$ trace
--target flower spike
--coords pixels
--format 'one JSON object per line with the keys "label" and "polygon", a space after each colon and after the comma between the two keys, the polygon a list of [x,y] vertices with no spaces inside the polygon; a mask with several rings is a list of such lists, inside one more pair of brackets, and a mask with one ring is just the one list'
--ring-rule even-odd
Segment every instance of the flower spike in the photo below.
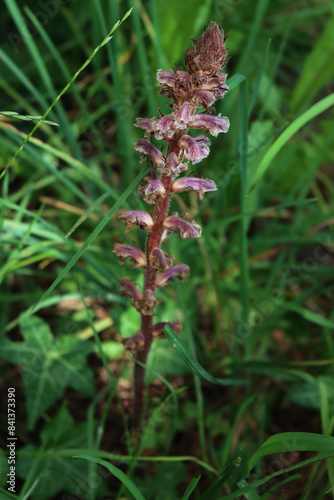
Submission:
{"label": "flower spike", "polygon": [[[151,170],[141,181],[138,188],[138,195],[149,204],[153,205],[153,216],[141,210],[126,211],[119,216],[127,225],[126,231],[135,225],[148,232],[145,254],[137,248],[119,244],[115,244],[114,253],[121,258],[121,264],[129,258],[131,267],[144,269],[143,289],[141,294],[132,281],[124,277],[120,282],[123,292],[132,299],[132,304],[142,317],[140,331],[133,336],[123,340],[126,350],[134,352],[136,362],[134,378],[135,382],[134,425],[138,427],[142,414],[145,383],[145,366],[153,339],[164,338],[163,329],[168,324],[178,335],[182,325],[177,321],[152,323],[159,303],[156,296],[159,289],[177,279],[181,280],[191,272],[186,264],[174,264],[175,258],[165,253],[160,247],[171,232],[178,233],[182,239],[200,237],[202,230],[198,224],[184,220],[173,213],[168,212],[171,199],[175,193],[195,191],[201,200],[205,193],[217,190],[214,180],[186,176],[179,178],[180,174],[188,169],[189,162],[196,164],[209,156],[210,148],[209,134],[215,137],[221,133],[226,133],[229,128],[229,118],[220,115],[216,116],[212,106],[216,100],[223,98],[228,89],[226,82],[227,75],[222,72],[222,67],[226,64],[227,56],[223,31],[216,23],[212,22],[199,39],[185,54],[186,71],[180,68],[173,70],[157,70],[157,80],[160,94],[171,101],[169,114],[163,115],[159,109],[154,117],[146,118],[137,118],[135,126],[143,130],[145,139],[140,138],[134,147],[140,154],[140,159],[148,159]],[[152,137],[164,143],[160,149],[150,141]],[[192,130],[199,131],[197,136],[190,134]]]}

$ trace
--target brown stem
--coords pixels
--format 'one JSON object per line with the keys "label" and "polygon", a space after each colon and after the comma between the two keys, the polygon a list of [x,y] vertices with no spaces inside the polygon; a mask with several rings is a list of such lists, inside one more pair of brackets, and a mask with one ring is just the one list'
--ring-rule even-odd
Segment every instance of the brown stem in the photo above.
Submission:
{"label": "brown stem", "polygon": [[[161,197],[156,204],[153,219],[154,225],[149,233],[146,246],[147,265],[144,276],[143,298],[146,299],[149,292],[153,292],[154,296],[156,291],[156,280],[157,272],[150,264],[150,254],[154,248],[160,248],[161,240],[164,229],[163,224],[167,216],[172,190],[172,179],[165,173],[161,179],[166,191],[166,195]],[[145,368],[136,362],[134,372],[134,382],[135,396],[133,416],[133,424],[136,428],[140,425],[143,409],[145,386]],[[144,348],[137,352],[136,360],[146,366],[147,359],[153,340],[152,332],[153,320],[153,315],[146,315],[141,312],[141,332],[144,337]],[[179,139],[187,132],[185,130],[175,135],[168,148],[167,159],[170,153],[174,152],[178,157],[180,150],[178,144]]]}

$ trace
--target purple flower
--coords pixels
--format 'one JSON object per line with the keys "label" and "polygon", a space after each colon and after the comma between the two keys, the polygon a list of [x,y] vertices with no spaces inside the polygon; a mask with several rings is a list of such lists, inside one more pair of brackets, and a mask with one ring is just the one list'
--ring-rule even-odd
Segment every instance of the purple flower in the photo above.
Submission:
{"label": "purple flower", "polygon": [[202,230],[200,226],[194,223],[193,224],[174,216],[169,216],[171,217],[166,218],[163,224],[163,227],[168,230],[180,234],[182,239],[189,238],[197,238],[201,236]]}
{"label": "purple flower", "polygon": [[141,332],[137,332],[137,333],[133,335],[130,337],[122,339],[122,342],[125,347],[128,351],[133,352],[139,350],[143,348],[145,344],[145,340],[144,336]]}
{"label": "purple flower", "polygon": [[180,321],[179,320],[175,320],[171,322],[162,322],[156,323],[153,327],[152,333],[153,337],[160,339],[164,339],[165,338],[163,332],[164,327],[167,325],[171,327],[177,335],[179,335],[182,329],[182,325]]}
{"label": "purple flower", "polygon": [[154,121],[155,123],[155,118],[137,118],[135,123],[134,126],[145,130],[145,138],[146,136],[149,140],[150,137],[153,133],[153,128],[152,128]]}
{"label": "purple flower", "polygon": [[136,224],[143,230],[150,230],[154,224],[151,216],[147,213],[143,211],[128,211],[123,213],[119,216],[127,225],[126,233],[131,227]]}
{"label": "purple flower", "polygon": [[147,203],[151,204],[155,204],[157,198],[165,194],[166,192],[165,188],[161,181],[159,180],[155,180],[151,182],[150,182],[145,189],[144,194],[144,199]]}
{"label": "purple flower", "polygon": [[187,125],[192,128],[202,129],[210,133],[215,136],[222,132],[226,133],[228,131],[230,124],[228,117],[222,117],[221,115],[215,116],[207,114],[197,114],[192,117],[191,122]]}
{"label": "purple flower", "polygon": [[161,272],[164,272],[171,267],[175,259],[173,256],[171,258],[167,258],[166,254],[159,248],[157,247],[152,250],[152,251],[149,257],[149,260],[152,267],[157,270]]}
{"label": "purple flower", "polygon": [[123,293],[128,296],[132,298],[136,301],[141,300],[142,296],[141,292],[137,289],[135,285],[130,279],[126,278],[122,278],[120,281],[120,285]]}
{"label": "purple flower", "polygon": [[123,264],[127,258],[129,258],[131,267],[138,268],[142,268],[146,267],[147,262],[146,257],[142,251],[134,247],[129,246],[120,244],[116,244],[113,251],[117,256],[121,258],[120,264]]}
{"label": "purple flower", "polygon": [[157,79],[158,83],[160,86],[165,85],[169,87],[174,88],[175,82],[175,75],[173,71],[172,70],[164,71],[160,69],[160,70],[157,71]]}
{"label": "purple flower", "polygon": [[195,96],[194,94],[193,100],[197,107],[202,107],[206,109],[207,109],[214,103],[215,99],[215,98],[212,93],[213,92],[207,91],[202,90],[197,92],[196,92]]}
{"label": "purple flower", "polygon": [[194,109],[190,104],[186,101],[179,109],[175,114],[176,121],[175,123],[175,127],[179,129],[183,129],[187,128],[187,123],[191,120]]}
{"label": "purple flower", "polygon": [[164,138],[170,138],[174,135],[175,131],[174,124],[175,120],[173,116],[171,115],[167,115],[154,122],[153,127],[156,139],[160,140]]}
{"label": "purple flower", "polygon": [[147,140],[143,139],[139,139],[138,141],[139,142],[134,145],[135,150],[139,151],[141,154],[141,156],[148,156],[151,161],[158,167],[158,169],[163,167],[165,163],[164,158],[160,150],[157,148]]}
{"label": "purple flower", "polygon": [[193,164],[199,163],[202,159],[208,156],[210,151],[209,148],[209,140],[203,136],[199,136],[195,138],[193,138],[187,135],[181,137],[178,144],[181,148],[185,150],[185,155],[187,159],[192,161]]}
{"label": "purple flower", "polygon": [[203,199],[204,192],[214,191],[217,189],[216,184],[211,180],[187,177],[183,177],[178,179],[173,182],[172,188],[173,192],[188,191],[194,191],[198,193],[200,199]]}
{"label": "purple flower", "polygon": [[184,264],[180,264],[171,268],[165,273],[157,277],[157,287],[161,287],[166,285],[171,281],[176,278],[182,281],[185,276],[189,275],[190,271],[190,267]]}

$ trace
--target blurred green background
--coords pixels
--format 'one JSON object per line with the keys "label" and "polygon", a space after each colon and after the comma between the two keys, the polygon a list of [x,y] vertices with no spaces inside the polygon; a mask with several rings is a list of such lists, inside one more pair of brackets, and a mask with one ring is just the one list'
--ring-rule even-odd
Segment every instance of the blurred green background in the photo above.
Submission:
{"label": "blurred green background", "polygon": [[[58,125],[43,122],[1,178],[0,314],[1,388],[16,387],[18,443],[17,482],[18,498],[46,499],[67,498],[134,498],[120,481],[102,473],[91,463],[70,458],[82,449],[109,459],[102,451],[129,457],[118,462],[147,499],[180,499],[194,476],[203,475],[191,498],[223,498],[243,485],[232,461],[239,456],[245,461],[268,437],[276,433],[300,431],[331,435],[334,423],[333,268],[334,117],[330,108],[318,114],[276,151],[275,142],[282,132],[310,107],[333,93],[334,25],[332,1],[245,0],[166,1],[43,0],[24,2],[1,0],[0,111],[41,116],[118,21],[134,8],[45,118]],[[168,112],[168,102],[156,93],[156,68],[172,69],[183,66],[183,54],[212,20],[219,23],[227,34],[229,91],[215,109],[231,120],[229,133],[212,139],[211,156],[194,167],[196,176],[214,179],[219,189],[200,202],[194,193],[174,197],[171,208],[203,225],[203,236],[198,240],[182,240],[172,235],[166,248],[192,270],[187,280],[160,291],[159,321],[180,319],[184,326],[180,339],[188,351],[212,376],[243,379],[243,385],[231,388],[212,384],[195,376],[167,340],[156,340],[149,360],[153,390],[148,403],[149,427],[139,451],[129,436],[126,423],[132,400],[132,361],[120,341],[138,330],[139,315],[120,294],[118,280],[125,275],[141,285],[141,272],[120,264],[112,251],[115,241],[145,247],[145,234],[137,230],[124,234],[124,225],[116,217],[124,209],[148,210],[136,193],[136,185],[149,166],[141,164],[132,144],[143,134],[133,126],[136,117],[149,117]],[[274,482],[253,489],[251,498],[333,498],[328,491],[334,487],[334,468],[329,459],[304,469],[283,487]],[[0,163],[4,169],[37,121],[0,115]],[[268,151],[277,152],[253,191],[246,196]],[[291,466],[313,455],[305,452],[280,459],[280,468]],[[256,464],[257,477],[269,475],[271,462],[268,457]],[[169,462],[158,459],[148,462],[138,460],[137,454],[152,457],[175,457]],[[207,492],[216,477],[210,466],[218,474],[226,472],[215,490]],[[1,420],[1,444],[5,443],[7,424],[5,417]],[[8,467],[5,454],[0,454],[1,471]],[[1,414],[7,415],[4,397]],[[168,377],[169,387],[159,376]]]}

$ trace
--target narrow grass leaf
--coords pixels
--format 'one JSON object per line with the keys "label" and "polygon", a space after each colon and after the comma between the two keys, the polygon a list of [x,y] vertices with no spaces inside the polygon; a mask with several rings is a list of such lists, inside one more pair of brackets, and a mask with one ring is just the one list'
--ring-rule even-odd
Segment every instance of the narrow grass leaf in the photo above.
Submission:
{"label": "narrow grass leaf", "polygon": [[285,129],[268,150],[264,156],[254,176],[254,180],[249,190],[248,195],[253,191],[256,185],[265,173],[273,160],[278,153],[294,134],[295,134],[307,123],[320,114],[334,105],[334,93],[332,93],[315,104],[304,113],[297,118]]}
{"label": "narrow grass leaf", "polygon": [[334,456],[334,437],[315,433],[293,432],[289,432],[285,433],[280,433],[270,437],[251,457],[246,464],[247,477],[259,458],[271,454],[283,452],[300,451],[331,452],[330,456]]}
{"label": "narrow grass leaf", "polygon": [[110,463],[106,461],[93,456],[88,455],[80,455],[73,457],[76,458],[82,459],[99,464],[103,466],[109,470],[113,475],[119,479],[122,483],[134,496],[136,500],[146,500],[142,494],[135,484],[127,477],[125,473],[115,466]]}
{"label": "narrow grass leaf", "polygon": [[185,492],[181,500],[188,500],[192,492],[193,492],[197,485],[201,477],[201,475],[200,474],[197,478],[193,478],[190,483]]}
{"label": "narrow grass leaf", "polygon": [[314,312],[295,304],[287,302],[285,302],[280,305],[298,314],[306,320],[314,323],[320,326],[329,328],[334,329],[334,322]]}
{"label": "narrow grass leaf", "polygon": [[131,8],[124,16],[122,20],[117,22],[113,27],[108,34],[98,46],[94,50],[90,56],[73,76],[46,111],[43,115],[41,119],[37,122],[35,126],[28,135],[20,147],[12,157],[7,164],[4,170],[0,176],[0,180],[16,158],[22,150],[30,138],[39,127],[42,121],[46,118],[49,113],[57,103],[62,96],[66,93],[69,88],[79,75],[88,65],[94,57],[99,50],[111,39],[111,35],[130,14],[132,10]]}
{"label": "narrow grass leaf", "polygon": [[227,386],[244,384],[244,381],[240,379],[218,379],[209,374],[198,362],[191,353],[187,350],[173,330],[166,324],[164,331],[166,337],[184,361],[195,374],[210,382],[214,384],[225,385]]}
{"label": "narrow grass leaf", "polygon": [[38,305],[46,299],[55,288],[61,281],[68,272],[75,264],[81,256],[107,224],[113,215],[116,211],[128,197],[134,189],[146,172],[146,167],[134,180],[123,194],[104,217],[93,231],[85,242],[78,250],[75,254],[70,260],[63,270],[52,284],[46,291],[39,300],[28,312],[33,312]]}
{"label": "narrow grass leaf", "polygon": [[45,120],[43,120],[42,116],[26,115],[21,115],[16,112],[8,111],[0,111],[0,116],[13,118],[18,119],[25,121],[41,121],[41,123],[44,123],[53,126],[59,126],[59,124],[51,121]]}

